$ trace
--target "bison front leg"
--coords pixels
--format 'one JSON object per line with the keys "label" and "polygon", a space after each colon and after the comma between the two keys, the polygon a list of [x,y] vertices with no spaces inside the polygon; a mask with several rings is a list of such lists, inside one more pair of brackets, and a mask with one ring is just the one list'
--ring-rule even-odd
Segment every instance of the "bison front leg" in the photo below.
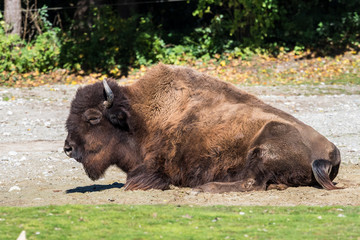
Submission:
{"label": "bison front leg", "polygon": [[251,178],[247,178],[249,179],[233,182],[210,182],[200,186],[195,189],[198,189],[204,192],[214,193],[235,192],[256,191],[266,190],[266,184],[258,182],[255,179]]}
{"label": "bison front leg", "polygon": [[124,190],[143,190],[156,189],[165,190],[169,189],[170,181],[167,176],[160,172],[151,172],[147,170],[146,166],[142,165],[132,171],[128,174],[126,183],[124,187]]}

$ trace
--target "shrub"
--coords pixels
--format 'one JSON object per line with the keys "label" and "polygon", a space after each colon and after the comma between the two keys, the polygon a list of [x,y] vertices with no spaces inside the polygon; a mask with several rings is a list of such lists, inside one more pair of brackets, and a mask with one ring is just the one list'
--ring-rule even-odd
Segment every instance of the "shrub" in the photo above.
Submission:
{"label": "shrub", "polygon": [[360,32],[360,2],[356,0],[338,0],[312,1],[308,2],[300,1],[268,0],[253,1],[245,0],[199,0],[197,9],[193,14],[202,18],[211,15],[213,19],[223,16],[222,24],[225,34],[221,36],[239,42],[239,46],[257,48],[259,47],[271,49],[276,52],[279,47],[283,46],[291,50],[295,48],[306,48],[326,54],[337,53],[338,50],[343,51],[348,47],[355,47],[359,44]]}
{"label": "shrub", "polygon": [[58,65],[60,50],[60,44],[57,35],[58,31],[57,27],[53,29],[49,28],[43,34],[39,35],[31,42],[27,43],[15,34],[7,36],[4,30],[5,24],[0,13],[0,71],[14,71],[21,73],[33,71],[46,72],[52,69]]}
{"label": "shrub", "polygon": [[162,56],[163,52],[164,43],[156,34],[155,28],[151,22],[151,16],[143,16],[135,15],[127,19],[124,19],[114,13],[110,7],[96,8],[95,6],[90,13],[93,21],[90,27],[86,27],[80,31],[69,30],[63,37],[63,43],[61,51],[61,61],[65,68],[76,70],[80,69],[109,72],[114,67],[121,69],[126,76],[128,66],[138,66],[152,63]]}

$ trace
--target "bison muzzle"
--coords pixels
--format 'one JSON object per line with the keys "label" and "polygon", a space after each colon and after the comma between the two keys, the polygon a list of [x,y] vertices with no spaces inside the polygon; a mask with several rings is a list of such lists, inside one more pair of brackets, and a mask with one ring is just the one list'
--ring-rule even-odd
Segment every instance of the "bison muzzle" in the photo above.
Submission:
{"label": "bison muzzle", "polygon": [[67,155],[82,163],[87,174],[91,179],[95,180],[102,176],[109,166],[116,165],[128,175],[124,190],[168,189],[170,185],[195,188],[214,193],[274,189],[284,189],[290,186],[305,186],[320,185],[327,190],[338,189],[332,181],[337,175],[341,161],[339,150],[323,136],[312,128],[288,114],[265,103],[254,96],[243,91],[230,84],[187,68],[160,64],[152,68],[147,74],[134,84],[127,86],[120,86],[114,81],[105,81],[79,88],[71,104],[70,112],[66,124],[68,135],[65,142],[64,150]]}

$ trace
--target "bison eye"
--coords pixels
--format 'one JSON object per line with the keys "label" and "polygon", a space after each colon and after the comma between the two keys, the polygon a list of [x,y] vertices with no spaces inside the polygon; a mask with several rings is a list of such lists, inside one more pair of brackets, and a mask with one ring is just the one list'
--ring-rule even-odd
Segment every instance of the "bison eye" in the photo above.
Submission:
{"label": "bison eye", "polygon": [[102,113],[99,110],[95,109],[87,109],[83,115],[84,119],[84,120],[88,122],[93,125],[100,123],[102,117]]}
{"label": "bison eye", "polygon": [[87,121],[89,122],[93,125],[98,124],[100,122],[101,118],[92,118]]}

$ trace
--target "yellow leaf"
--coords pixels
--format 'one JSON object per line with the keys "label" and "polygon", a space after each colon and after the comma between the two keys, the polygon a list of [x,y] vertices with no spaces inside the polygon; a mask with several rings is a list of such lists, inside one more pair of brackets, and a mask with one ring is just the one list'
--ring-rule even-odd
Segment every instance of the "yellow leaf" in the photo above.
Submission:
{"label": "yellow leaf", "polygon": [[222,60],[220,63],[220,65],[224,67],[226,64],[225,60]]}
{"label": "yellow leaf", "polygon": [[143,65],[140,66],[140,71],[143,72],[147,71],[146,70],[146,67]]}
{"label": "yellow leaf", "polygon": [[117,74],[119,70],[118,68],[115,68],[111,70],[110,73],[113,74]]}

